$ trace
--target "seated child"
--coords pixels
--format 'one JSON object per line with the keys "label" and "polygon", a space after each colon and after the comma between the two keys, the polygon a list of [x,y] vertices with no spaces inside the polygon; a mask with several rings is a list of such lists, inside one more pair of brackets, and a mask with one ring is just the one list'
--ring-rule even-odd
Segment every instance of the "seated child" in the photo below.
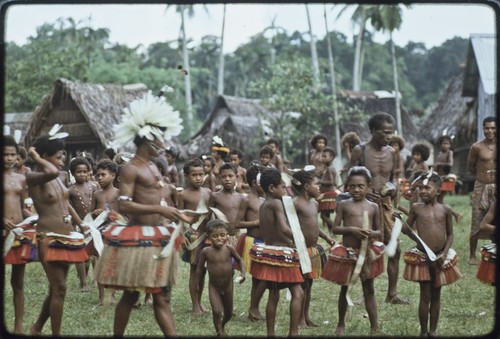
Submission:
{"label": "seated child", "polygon": [[196,279],[203,279],[203,272],[205,265],[209,275],[208,290],[213,317],[213,321],[217,336],[225,336],[225,326],[232,316],[233,312],[233,281],[232,277],[234,273],[232,266],[232,259],[238,262],[242,268],[239,283],[243,283],[245,279],[245,270],[243,261],[236,251],[231,245],[227,244],[228,234],[228,227],[223,221],[216,219],[208,222],[206,228],[208,237],[211,241],[211,246],[203,249],[201,253],[196,272]]}

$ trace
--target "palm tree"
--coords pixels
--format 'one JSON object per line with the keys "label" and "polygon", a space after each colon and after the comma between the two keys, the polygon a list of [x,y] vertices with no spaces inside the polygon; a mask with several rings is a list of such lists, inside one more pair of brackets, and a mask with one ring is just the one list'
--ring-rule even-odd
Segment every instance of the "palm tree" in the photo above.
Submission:
{"label": "palm tree", "polygon": [[275,38],[278,34],[282,33],[286,33],[286,31],[283,27],[279,26],[276,26],[275,23],[277,16],[275,16],[272,21],[270,26],[266,27],[263,31],[262,33],[263,37],[267,31],[271,31],[272,36],[269,40],[269,42],[271,46],[271,65],[274,65],[276,56],[276,51],[274,43],[275,42]]}
{"label": "palm tree", "polygon": [[[399,85],[398,78],[397,63],[395,51],[395,47],[392,36],[392,31],[400,29],[402,22],[402,7],[399,5],[377,5],[371,15],[371,25],[378,31],[380,30],[389,32],[389,41],[391,49],[391,53],[393,73],[394,89],[395,93],[396,117],[397,131],[400,136],[403,136],[402,121],[401,117],[400,104]],[[410,8],[409,4],[404,6]]]}
{"label": "palm tree", "polygon": [[[353,84],[352,89],[355,91],[360,91],[361,89],[362,76],[364,60],[366,23],[370,16],[370,12],[372,9],[373,5],[358,5],[354,11],[351,17],[351,21],[355,24],[359,26],[358,36],[356,36],[355,47],[355,52],[353,66]],[[349,9],[351,5],[345,5],[341,10],[337,16],[338,18],[344,13],[346,9]]]}
{"label": "palm tree", "polygon": [[224,91],[224,55],[223,51],[224,35],[225,24],[226,8],[226,4],[224,4],[223,11],[223,16],[222,29],[220,41],[220,53],[218,79],[218,84],[217,91],[218,95],[222,95]]}
{"label": "palm tree", "polygon": [[324,3],[324,16],[326,35],[328,50],[329,68],[331,76],[330,77],[332,92],[333,109],[335,125],[335,147],[336,153],[340,156],[341,152],[340,137],[340,132],[339,123],[340,123],[338,115],[337,103],[336,88],[335,77],[334,62],[332,48],[327,21],[326,5]]}
{"label": "palm tree", "polygon": [[319,89],[321,85],[320,81],[319,68],[319,64],[317,51],[315,38],[313,33],[312,31],[312,27],[309,12],[308,6],[306,3],[305,8],[306,6],[306,12],[309,30],[311,55],[313,70],[313,76],[314,82],[317,88],[318,89]]}

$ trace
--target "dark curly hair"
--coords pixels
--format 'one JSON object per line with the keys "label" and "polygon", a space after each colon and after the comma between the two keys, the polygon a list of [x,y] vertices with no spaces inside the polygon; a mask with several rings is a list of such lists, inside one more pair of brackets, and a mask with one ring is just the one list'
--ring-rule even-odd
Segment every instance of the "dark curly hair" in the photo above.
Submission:
{"label": "dark curly hair", "polygon": [[92,168],[90,162],[84,157],[76,157],[72,159],[69,165],[70,172],[74,175],[76,170],[76,167],[80,165],[84,165],[86,166],[88,171],[90,171]]}
{"label": "dark curly hair", "polygon": [[258,174],[262,172],[264,168],[263,166],[257,163],[253,162],[247,169],[246,176],[247,181],[250,186],[252,186],[254,181],[256,180]]}
{"label": "dark curly hair", "polygon": [[312,148],[316,148],[316,145],[319,140],[323,139],[325,142],[325,147],[328,143],[328,141],[326,136],[322,134],[315,134],[310,141],[310,144]]}
{"label": "dark curly hair", "polygon": [[312,183],[315,177],[313,173],[313,172],[303,170],[299,170],[301,171],[294,172],[292,176],[292,184],[293,188],[300,192],[304,189],[304,185]]}
{"label": "dark curly hair", "polygon": [[279,170],[275,168],[267,168],[262,171],[260,180],[260,184],[263,190],[267,193],[269,190],[269,186],[271,185],[278,186],[282,181],[281,174]]}
{"label": "dark curly hair", "polygon": [[187,161],[186,162],[183,167],[183,171],[185,175],[189,175],[191,166],[192,167],[199,167],[203,168],[203,164],[201,160],[198,158],[192,158]]}
{"label": "dark curly hair", "polygon": [[413,145],[411,153],[412,155],[418,153],[421,155],[423,161],[425,161],[429,158],[430,154],[430,148],[424,144],[420,143]]}
{"label": "dark curly hair", "polygon": [[65,142],[61,139],[55,139],[51,140],[49,135],[42,135],[35,139],[32,145],[35,148],[36,152],[42,156],[45,154],[48,156],[52,156],[58,152],[65,149]]}
{"label": "dark curly hair", "polygon": [[118,171],[118,165],[114,162],[108,159],[101,159],[96,165],[96,171],[100,169],[107,170],[112,173],[116,174]]}
{"label": "dark curly hair", "polygon": [[395,143],[397,143],[399,145],[399,149],[402,150],[404,148],[405,144],[405,139],[398,135],[393,135],[391,139],[390,144]]}
{"label": "dark curly hair", "polygon": [[372,177],[370,171],[364,166],[354,166],[348,171],[347,178],[347,183],[351,177],[354,176],[364,176],[366,179],[368,184],[369,183],[370,183],[372,179]]}

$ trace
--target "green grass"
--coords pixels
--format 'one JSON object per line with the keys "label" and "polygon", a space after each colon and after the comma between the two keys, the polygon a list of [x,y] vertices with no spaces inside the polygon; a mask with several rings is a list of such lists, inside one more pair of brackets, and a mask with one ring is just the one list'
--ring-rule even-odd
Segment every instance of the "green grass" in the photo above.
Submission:
{"label": "green grass", "polygon": [[[445,202],[464,215],[461,222],[454,227],[455,238],[452,246],[459,254],[459,268],[464,276],[455,283],[442,288],[441,301],[441,310],[437,334],[443,336],[480,336],[491,332],[494,326],[495,296],[495,288],[481,283],[475,278],[477,267],[467,265],[471,209],[469,196],[447,196]],[[101,336],[112,336],[114,306],[107,308],[97,307],[98,295],[97,289],[93,288],[90,293],[81,293],[74,265],[69,273],[62,328],[62,335]],[[387,274],[385,273],[375,280],[375,287],[380,329],[386,334],[392,336],[417,336],[420,331],[417,312],[419,297],[419,283],[406,281],[400,278],[398,285],[398,293],[411,299],[411,305],[387,305],[384,301],[387,290]],[[188,290],[188,264],[181,263],[179,282],[173,289],[171,306],[173,311],[178,336],[210,336],[215,334],[210,313],[196,317],[190,315],[191,305]],[[321,279],[315,281],[312,289],[311,317],[320,327],[299,330],[299,334],[305,336],[332,336],[337,320],[337,307],[339,286]],[[229,336],[266,336],[266,328],[264,320],[255,324],[247,319],[247,311],[249,303],[250,279],[243,284],[235,286],[234,309],[235,317],[226,325]],[[44,272],[38,263],[27,264],[25,282],[25,333],[37,317],[48,288]],[[133,310],[125,334],[129,336],[162,336],[154,317],[152,307],[143,306]],[[370,327],[364,306],[355,306],[352,313],[352,318],[346,325],[346,336],[365,336],[370,334]],[[7,265],[5,274],[4,303],[4,321],[8,330],[12,330],[14,321],[13,314],[12,293],[9,283],[11,266]],[[288,332],[289,321],[288,310],[289,304],[285,299],[285,290],[283,290],[277,314],[276,331],[277,336],[285,336]],[[401,237],[401,247],[403,251],[413,247],[415,243],[405,236]],[[361,296],[361,287],[358,282],[350,292],[354,300]],[[206,287],[203,296],[203,303],[206,308],[210,307]],[[51,335],[49,320],[43,331],[43,335]],[[260,307],[263,314],[267,300],[267,291]],[[401,259],[400,277],[405,264]],[[478,248],[488,241],[480,240]]]}

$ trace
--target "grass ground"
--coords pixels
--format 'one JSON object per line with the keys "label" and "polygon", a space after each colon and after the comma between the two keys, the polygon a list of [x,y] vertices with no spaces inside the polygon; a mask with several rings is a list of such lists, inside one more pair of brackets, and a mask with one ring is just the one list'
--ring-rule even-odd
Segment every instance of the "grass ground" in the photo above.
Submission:
{"label": "grass ground", "polygon": [[[477,266],[468,266],[468,237],[470,226],[470,201],[468,196],[448,196],[445,201],[455,209],[463,214],[462,221],[454,226],[454,241],[452,246],[459,255],[459,268],[464,276],[455,283],[442,288],[441,301],[441,310],[437,334],[443,336],[469,337],[486,335],[494,329],[496,300],[495,288],[481,283],[475,278]],[[62,328],[62,335],[97,336],[112,336],[114,307],[105,308],[96,306],[98,301],[97,288],[93,288],[89,293],[81,293],[74,265],[70,268]],[[380,328],[386,335],[398,337],[405,336],[418,336],[420,329],[417,315],[419,296],[419,284],[399,279],[398,292],[411,300],[411,305],[387,305],[384,301],[387,290],[387,273],[374,280]],[[189,267],[182,262],[178,285],[173,289],[171,307],[173,311],[178,336],[211,336],[215,334],[210,313],[195,317],[191,315],[191,305],[188,290]],[[340,286],[321,279],[315,281],[312,290],[311,317],[320,327],[299,330],[300,336],[332,336],[337,322],[337,303]],[[235,286],[234,309],[235,317],[227,324],[227,331],[230,336],[266,336],[265,321],[251,322],[247,319],[247,311],[249,303],[250,279],[243,284]],[[25,298],[26,302],[24,329],[26,333],[30,325],[35,321],[47,292],[47,281],[40,264],[34,263],[27,265],[25,281]],[[126,336],[161,336],[162,334],[154,319],[152,306],[143,306],[133,310],[126,331]],[[346,325],[346,336],[366,336],[370,334],[370,327],[364,306],[355,306],[352,313],[352,318]],[[5,268],[4,303],[4,324],[11,332],[14,321],[11,289],[9,283],[11,266]],[[289,322],[288,309],[289,303],[286,299],[284,290],[277,310],[276,333],[279,337],[287,335]],[[401,239],[401,247],[403,251],[415,246],[412,240],[403,235]],[[355,300],[362,295],[360,283],[352,289],[351,295]],[[203,295],[203,304],[208,310],[210,306],[206,288]],[[264,313],[267,300],[267,291],[261,303],[261,312]],[[43,330],[43,335],[50,335],[50,321]],[[405,264],[400,262],[400,277]],[[478,248],[488,241],[480,240]]]}

